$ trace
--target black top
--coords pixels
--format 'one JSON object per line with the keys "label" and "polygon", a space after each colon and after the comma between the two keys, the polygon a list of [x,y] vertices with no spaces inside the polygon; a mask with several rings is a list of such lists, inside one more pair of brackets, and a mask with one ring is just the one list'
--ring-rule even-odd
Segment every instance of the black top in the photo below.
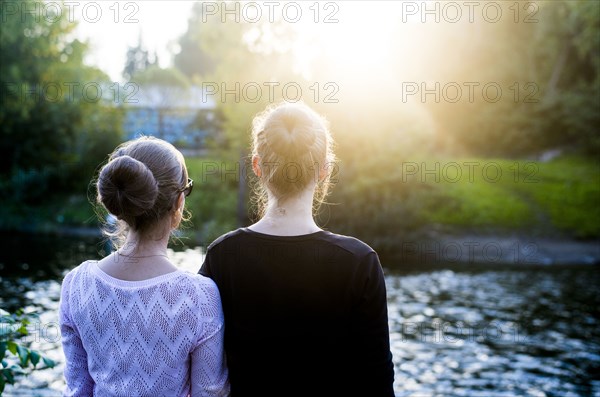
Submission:
{"label": "black top", "polygon": [[221,236],[209,246],[200,273],[214,280],[220,291],[225,318],[225,345],[231,385],[232,397],[257,396],[339,396],[384,397],[394,396],[393,387],[394,371],[390,349],[386,295],[383,272],[376,252],[360,240],[323,231],[297,236],[273,236],[242,228]]}

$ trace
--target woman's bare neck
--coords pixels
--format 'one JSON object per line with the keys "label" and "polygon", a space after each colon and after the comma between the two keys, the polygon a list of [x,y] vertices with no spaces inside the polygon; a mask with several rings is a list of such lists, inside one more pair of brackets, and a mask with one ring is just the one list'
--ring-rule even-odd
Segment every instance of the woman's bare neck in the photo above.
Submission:
{"label": "woman's bare neck", "polygon": [[274,235],[286,236],[303,235],[313,233],[321,230],[315,222],[312,213],[313,194],[315,190],[308,190],[303,193],[282,203],[280,203],[270,195],[269,202],[265,214],[260,220],[249,227],[249,229],[260,233]]}
{"label": "woman's bare neck", "polygon": [[168,236],[158,239],[154,238],[142,238],[134,232],[130,232],[125,244],[119,249],[98,262],[99,268],[109,275],[115,278],[128,281],[140,281],[170,273],[178,269],[168,258],[167,254]]}

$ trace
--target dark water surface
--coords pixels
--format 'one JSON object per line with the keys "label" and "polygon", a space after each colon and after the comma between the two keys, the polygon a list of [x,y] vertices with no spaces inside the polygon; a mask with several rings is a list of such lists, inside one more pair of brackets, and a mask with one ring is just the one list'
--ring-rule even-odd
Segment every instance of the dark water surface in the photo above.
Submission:
{"label": "dark water surface", "polygon": [[[384,262],[388,289],[391,338],[396,372],[395,388],[397,396],[561,396],[600,396],[600,268],[596,265],[512,267],[451,265],[419,271],[390,266]],[[60,363],[56,368],[37,371],[19,382],[19,386],[5,390],[5,396],[58,396],[63,386],[62,373],[64,359],[60,345],[57,313],[61,279],[64,273],[84,260],[99,257],[104,247],[96,240],[18,235],[0,235],[0,307],[9,311],[22,307],[41,312],[40,323],[32,324],[26,341]],[[200,249],[176,248],[169,253],[171,257],[180,267],[196,272],[203,257]]]}

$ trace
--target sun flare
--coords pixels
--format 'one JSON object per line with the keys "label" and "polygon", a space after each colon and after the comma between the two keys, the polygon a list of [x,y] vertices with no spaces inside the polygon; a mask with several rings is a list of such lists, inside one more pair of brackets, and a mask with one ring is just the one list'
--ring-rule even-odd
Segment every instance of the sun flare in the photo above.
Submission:
{"label": "sun flare", "polygon": [[294,45],[294,54],[296,66],[303,75],[308,78],[318,70],[323,70],[333,73],[340,79],[355,78],[359,75],[388,73],[393,53],[397,50],[392,42],[394,26],[392,13],[385,15],[377,12],[377,7],[368,6],[363,3],[347,3],[337,3],[336,12],[326,23],[309,23],[299,24],[295,27],[297,36]]}

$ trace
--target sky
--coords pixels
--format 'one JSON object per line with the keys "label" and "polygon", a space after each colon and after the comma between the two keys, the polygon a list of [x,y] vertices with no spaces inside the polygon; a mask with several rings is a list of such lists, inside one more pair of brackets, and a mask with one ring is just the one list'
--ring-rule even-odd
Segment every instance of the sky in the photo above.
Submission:
{"label": "sky", "polygon": [[90,48],[89,55],[86,59],[86,63],[98,67],[106,73],[113,81],[118,82],[123,80],[121,73],[124,67],[128,47],[137,45],[140,34],[144,45],[152,53],[156,50],[159,60],[160,66],[165,67],[170,65],[173,51],[176,47],[177,40],[187,29],[189,13],[194,1],[137,1],[96,1],[94,6],[85,7],[85,2],[65,12],[72,11],[74,17],[78,22],[75,34],[80,40],[89,40]]}
{"label": "sky", "polygon": [[[290,2],[301,7],[301,18],[295,19],[296,7],[286,7],[287,2],[271,2],[272,8],[260,2],[240,2],[238,16],[250,21],[259,11],[262,20],[273,18],[283,18],[295,28],[305,31],[295,48],[295,64],[301,69],[314,57],[327,52],[340,66],[360,66],[369,69],[385,60],[389,44],[383,39],[390,36],[389,28],[396,23],[397,15],[393,2],[371,2],[367,8],[364,2],[327,2],[323,3],[309,2]],[[83,1],[73,8],[73,14],[78,23],[76,35],[79,39],[88,40],[91,47],[85,63],[97,66],[109,75],[112,80],[121,82],[128,47],[137,45],[140,35],[144,46],[152,53],[157,51],[160,67],[169,67],[173,54],[178,51],[177,42],[187,29],[190,11],[195,1],[160,1],[144,0],[130,1],[95,1],[92,6]],[[220,18],[224,10],[210,8],[220,4],[216,2],[206,2],[207,12],[211,18]],[[356,52],[363,54],[357,65]],[[319,51],[315,51],[315,36],[319,47]],[[382,3],[387,12],[381,12]],[[259,5],[254,7],[247,4]]]}
{"label": "sky", "polygon": [[[297,33],[292,46],[293,68],[308,81],[313,79],[315,70],[335,70],[335,79],[340,80],[348,79],[359,90],[369,89],[372,81],[368,79],[356,79],[356,76],[375,76],[381,81],[390,81],[391,75],[409,71],[413,68],[422,69],[422,64],[413,55],[423,53],[427,42],[426,34],[434,32],[436,23],[421,24],[421,14],[405,6],[415,2],[372,1],[284,2],[231,2],[226,4],[210,1],[202,3],[208,18],[222,18],[226,12],[223,8],[239,7],[236,17],[251,23],[258,12],[262,23],[272,18],[287,22]],[[80,39],[88,41],[90,46],[85,62],[104,70],[113,82],[126,83],[122,76],[128,48],[136,46],[141,35],[143,45],[151,54],[157,52],[160,67],[170,67],[174,55],[179,51],[178,40],[187,30],[191,9],[197,1],[189,0],[166,1],[158,0],[106,0],[102,1],[74,1],[73,16],[78,23],[75,34]],[[393,63],[392,58],[402,56],[402,63]],[[435,16],[427,16],[432,23]],[[263,27],[269,23],[255,25]]]}

